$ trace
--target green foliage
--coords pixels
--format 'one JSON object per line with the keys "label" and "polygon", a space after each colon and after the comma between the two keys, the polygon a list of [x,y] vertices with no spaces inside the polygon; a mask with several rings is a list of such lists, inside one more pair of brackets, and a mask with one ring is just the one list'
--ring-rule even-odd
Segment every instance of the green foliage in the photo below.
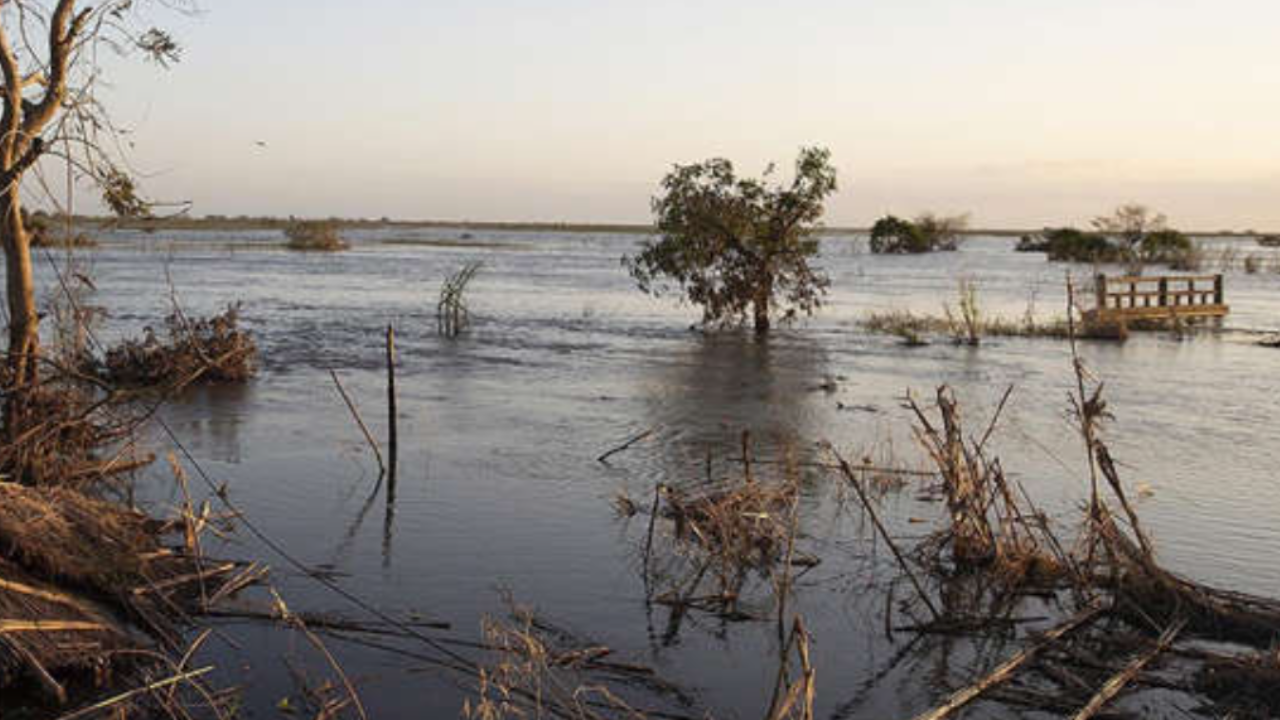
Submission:
{"label": "green foliage", "polygon": [[98,178],[104,203],[117,218],[140,218],[151,217],[152,205],[140,195],[136,182],[131,176],[115,167],[107,167]]}
{"label": "green foliage", "polygon": [[1116,262],[1122,260],[1122,252],[1104,236],[1096,233],[1087,232],[1071,227],[1064,227],[1046,230],[1043,234],[1043,249],[1051,261],[1067,261],[1087,263],[1095,263]]}
{"label": "green foliage", "polygon": [[1088,263],[1152,263],[1188,266],[1197,264],[1202,258],[1188,237],[1178,231],[1164,227],[1163,216],[1157,216],[1159,227],[1154,229],[1150,219],[1141,220],[1130,210],[1123,215],[1133,221],[1126,224],[1120,221],[1106,222],[1101,219],[1094,221],[1095,227],[1109,226],[1113,232],[1086,232],[1073,227],[1052,228],[1033,236],[1023,236],[1015,249],[1022,252],[1045,252],[1049,260]]}
{"label": "green foliage", "polygon": [[967,224],[967,216],[941,216],[931,213],[923,213],[913,221],[904,220],[889,214],[876,222],[871,231],[870,248],[874,254],[916,254],[940,251],[953,251],[959,248],[960,234]]}
{"label": "green foliage", "polygon": [[658,237],[642,242],[639,253],[622,261],[642,290],[658,296],[672,289],[672,283],[688,301],[702,307],[704,324],[739,325],[751,312],[757,331],[767,330],[776,304],[784,321],[794,319],[799,313],[812,314],[819,306],[830,280],[808,262],[818,254],[819,244],[814,234],[824,210],[824,200],[837,188],[836,174],[827,149],[804,148],[795,162],[795,178],[788,184],[768,185],[772,164],[762,179],[738,178],[729,160],[713,159],[697,164],[676,166],[662,181],[660,193],[652,200]]}
{"label": "green foliage", "polygon": [[1180,232],[1176,230],[1166,228],[1147,233],[1142,238],[1139,243],[1139,257],[1143,262],[1164,263],[1175,263],[1181,261],[1185,262],[1192,254],[1195,249],[1190,239]]}
{"label": "green foliage", "polygon": [[876,254],[904,254],[924,253],[930,251],[927,241],[918,227],[912,222],[889,215],[877,220],[872,229],[870,239],[870,250]]}

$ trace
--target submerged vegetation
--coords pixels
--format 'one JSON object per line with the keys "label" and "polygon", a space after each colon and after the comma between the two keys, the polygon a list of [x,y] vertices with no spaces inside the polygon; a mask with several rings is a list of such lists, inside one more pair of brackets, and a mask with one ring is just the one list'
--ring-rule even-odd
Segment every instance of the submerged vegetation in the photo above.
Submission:
{"label": "submerged vegetation", "polygon": [[101,375],[105,380],[118,386],[176,388],[195,383],[246,382],[257,370],[257,346],[251,335],[240,326],[240,306],[232,303],[222,313],[203,318],[190,318],[178,307],[165,319],[166,337],[163,341],[151,327],[146,328],[141,339],[127,340],[107,351],[102,364]]}
{"label": "submerged vegetation", "polygon": [[1071,227],[1050,228],[1037,235],[1023,235],[1015,249],[1022,252],[1045,252],[1050,261],[1066,261],[1084,263],[1121,263],[1139,271],[1144,264],[1164,264],[1182,270],[1197,270],[1204,261],[1204,251],[1181,232],[1168,227],[1166,216],[1152,212],[1143,205],[1122,205],[1110,215],[1097,217],[1092,222],[1095,231],[1090,232]]}
{"label": "submerged vegetation", "polygon": [[988,316],[981,309],[977,283],[970,279],[961,279],[958,283],[956,304],[944,303],[941,315],[928,315],[905,310],[878,311],[868,314],[859,324],[870,332],[898,336],[906,346],[927,346],[929,336],[940,335],[948,337],[955,345],[980,346],[983,337],[1040,337],[1067,338],[1071,327],[1065,319],[1041,320],[1036,318],[1030,304],[1022,318],[1014,319]]}
{"label": "submerged vegetation", "polygon": [[481,261],[471,261],[446,278],[442,284],[436,309],[438,333],[445,337],[456,337],[467,330],[470,325],[471,317],[466,298],[466,292],[469,285],[483,265]]}
{"label": "submerged vegetation", "polygon": [[349,245],[342,237],[337,223],[326,220],[292,220],[282,229],[287,240],[286,247],[291,250],[306,251],[334,252],[348,249]]}

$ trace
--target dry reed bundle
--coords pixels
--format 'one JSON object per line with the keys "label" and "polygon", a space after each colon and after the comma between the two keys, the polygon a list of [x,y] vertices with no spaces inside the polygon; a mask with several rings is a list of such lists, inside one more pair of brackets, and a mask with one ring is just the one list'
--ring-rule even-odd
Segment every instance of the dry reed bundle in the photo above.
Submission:
{"label": "dry reed bundle", "polygon": [[[656,601],[681,610],[691,608],[714,613],[728,619],[749,619],[756,616],[742,611],[740,603],[752,578],[771,579],[782,564],[805,561],[790,556],[791,542],[796,520],[795,509],[799,493],[798,477],[794,467],[773,479],[745,477],[741,482],[682,491],[666,485],[660,486],[658,497],[664,508],[661,514],[672,523],[671,543],[667,566],[679,568],[666,573],[670,588],[656,596]],[[714,584],[710,590],[702,589],[708,579]]]}
{"label": "dry reed bundle", "polygon": [[[134,446],[127,439],[133,428],[132,417],[111,405],[109,396],[86,383],[73,381],[64,376],[15,393],[9,400],[14,426],[23,428],[13,441],[0,446],[0,479],[32,485],[77,485],[130,470],[149,462],[151,457],[134,453]],[[114,452],[99,456],[104,447],[114,447]]]}
{"label": "dry reed bundle", "polygon": [[471,319],[470,311],[466,299],[466,292],[469,285],[484,264],[479,261],[471,261],[447,277],[442,284],[437,304],[437,327],[439,335],[450,338],[457,337],[469,327]]}
{"label": "dry reed bundle", "polygon": [[[31,677],[60,704],[67,699],[60,680],[89,670],[98,683],[105,681],[108,672],[121,666],[142,669],[166,658],[162,653],[145,648],[140,637],[123,626],[125,619],[148,632],[175,654],[183,648],[177,624],[202,608],[261,578],[262,568],[208,560],[192,552],[200,547],[196,536],[210,523],[206,513],[197,514],[188,503],[184,515],[177,523],[162,523],[116,504],[99,500],[67,487],[28,487],[0,482],[0,688],[22,677]],[[162,541],[163,534],[178,528],[186,530],[184,547],[168,547]]]}
{"label": "dry reed bundle", "polygon": [[[461,715],[470,720],[502,720],[509,718],[554,717],[566,720],[603,720],[608,717],[641,720],[650,717],[694,720],[698,715],[689,712],[694,701],[676,686],[661,679],[650,667],[613,660],[613,650],[601,644],[580,639],[536,616],[530,608],[511,603],[511,613],[508,619],[486,618],[483,624],[485,644],[493,659],[475,669],[475,698],[466,700]],[[659,703],[658,707],[642,708],[639,704],[642,697],[646,703]]]}
{"label": "dry reed bundle", "polygon": [[163,342],[153,329],[145,328],[143,339],[126,341],[106,351],[101,373],[104,379],[116,386],[176,388],[195,383],[245,382],[256,373],[257,346],[251,334],[240,327],[240,304],[231,304],[224,312],[205,318],[189,318],[177,307],[165,320],[167,339]]}
{"label": "dry reed bundle", "polygon": [[53,586],[35,579],[17,565],[7,560],[0,560],[0,687],[9,687],[22,680],[33,679],[57,702],[66,702],[66,692],[53,675],[73,671],[92,671],[100,668],[102,654],[130,646],[131,641],[105,610],[86,599],[69,594]]}
{"label": "dry reed bundle", "polygon": [[957,569],[992,568],[1004,586],[1012,587],[1028,582],[1044,582],[1059,579],[1069,565],[1045,518],[1020,489],[1016,492],[1006,477],[998,459],[988,458],[984,447],[999,419],[999,415],[1009,397],[1007,392],[981,440],[966,442],[959,405],[950,387],[942,386],[935,392],[940,425],[935,425],[913,397],[909,402],[918,423],[914,428],[917,439],[938,468],[949,514],[949,523],[928,546],[936,561],[940,552],[949,547],[950,564]]}

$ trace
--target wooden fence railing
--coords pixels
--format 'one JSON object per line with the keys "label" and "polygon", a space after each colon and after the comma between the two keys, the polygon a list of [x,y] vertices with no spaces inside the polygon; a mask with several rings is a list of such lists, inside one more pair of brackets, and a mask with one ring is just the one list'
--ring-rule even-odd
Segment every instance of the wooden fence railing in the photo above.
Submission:
{"label": "wooden fence railing", "polygon": [[1194,276],[1125,276],[1110,278],[1099,274],[1095,280],[1096,304],[1095,314],[1098,320],[1162,319],[1177,317],[1221,317],[1229,313],[1229,307],[1225,304],[1223,275],[1218,274]]}

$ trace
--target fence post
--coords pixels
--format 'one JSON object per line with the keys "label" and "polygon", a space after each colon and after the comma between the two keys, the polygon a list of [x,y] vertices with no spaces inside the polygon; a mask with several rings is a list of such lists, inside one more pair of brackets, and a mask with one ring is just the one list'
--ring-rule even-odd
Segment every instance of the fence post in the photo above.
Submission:
{"label": "fence post", "polygon": [[1214,276],[1214,301],[1216,305],[1224,305],[1224,275],[1219,273]]}
{"label": "fence post", "polygon": [[1159,281],[1159,289],[1158,287],[1159,294],[1158,303],[1160,307],[1164,307],[1168,305],[1168,281],[1167,277],[1161,277]]}
{"label": "fence post", "polygon": [[1097,274],[1095,278],[1096,307],[1099,312],[1107,310],[1107,277],[1103,274]]}

